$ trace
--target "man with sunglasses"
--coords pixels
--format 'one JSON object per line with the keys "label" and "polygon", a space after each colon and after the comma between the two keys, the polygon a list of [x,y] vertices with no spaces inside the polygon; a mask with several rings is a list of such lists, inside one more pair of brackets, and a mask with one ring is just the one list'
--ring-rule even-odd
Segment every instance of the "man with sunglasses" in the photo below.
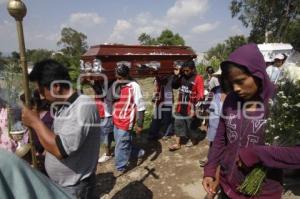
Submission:
{"label": "man with sunglasses", "polygon": [[192,141],[185,146],[191,146],[196,144],[197,132],[198,126],[196,121],[197,121],[195,109],[196,104],[204,98],[204,82],[202,77],[196,73],[196,69],[194,61],[190,60],[183,63],[181,70],[181,72],[178,70],[174,70],[174,74],[175,76],[172,85],[174,89],[179,89],[179,93],[175,115],[175,120],[174,124],[175,134],[176,143],[170,146],[168,150],[173,151],[180,149],[182,142],[182,138],[187,137]]}

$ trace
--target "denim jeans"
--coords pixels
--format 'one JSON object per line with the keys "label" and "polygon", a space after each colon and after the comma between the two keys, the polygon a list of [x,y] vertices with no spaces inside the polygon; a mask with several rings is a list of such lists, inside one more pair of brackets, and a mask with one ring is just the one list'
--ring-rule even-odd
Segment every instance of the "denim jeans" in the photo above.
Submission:
{"label": "denim jeans", "polygon": [[108,145],[113,141],[113,132],[114,128],[113,130],[114,125],[113,124],[112,117],[107,117],[101,120],[101,125],[103,125],[99,128],[101,128],[101,144],[103,144],[107,146]]}
{"label": "denim jeans", "polygon": [[118,171],[122,171],[125,170],[129,162],[132,150],[132,135],[130,131],[125,131],[121,129],[120,129],[115,126],[114,129],[114,137],[116,145],[115,146],[115,164],[116,168]]}

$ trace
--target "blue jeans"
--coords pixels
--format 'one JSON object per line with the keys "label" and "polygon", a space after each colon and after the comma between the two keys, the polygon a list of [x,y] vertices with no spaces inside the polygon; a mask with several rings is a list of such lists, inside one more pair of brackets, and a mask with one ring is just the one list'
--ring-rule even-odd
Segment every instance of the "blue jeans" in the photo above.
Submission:
{"label": "blue jeans", "polygon": [[115,149],[115,166],[118,171],[122,171],[126,170],[130,160],[136,158],[138,158],[138,154],[140,149],[136,146],[133,145],[132,140],[133,140],[132,131],[127,131],[120,129],[115,126],[114,125],[114,129]]}
{"label": "blue jeans", "polygon": [[126,168],[129,162],[131,154],[132,148],[132,136],[130,131],[125,131],[121,129],[120,129],[115,126],[114,129],[114,137],[116,145],[115,146],[115,165],[117,170],[120,171],[124,171]]}
{"label": "blue jeans", "polygon": [[101,119],[101,144],[103,144],[107,146],[110,145],[113,139],[113,133],[114,127],[112,119],[112,117],[107,117],[103,119]]}

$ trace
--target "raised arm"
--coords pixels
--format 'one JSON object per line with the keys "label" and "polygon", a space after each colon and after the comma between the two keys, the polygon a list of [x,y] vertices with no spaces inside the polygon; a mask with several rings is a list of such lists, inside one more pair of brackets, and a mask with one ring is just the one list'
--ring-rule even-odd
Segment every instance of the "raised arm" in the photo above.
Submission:
{"label": "raised arm", "polygon": [[64,158],[59,149],[59,141],[57,135],[46,126],[38,116],[37,114],[26,107],[24,105],[22,112],[22,120],[23,124],[33,129],[37,134],[38,138],[44,149],[59,159],[60,159]]}
{"label": "raised arm", "polygon": [[258,163],[262,163],[264,166],[272,168],[289,169],[299,169],[300,167],[300,146],[290,147],[286,147],[266,146],[254,146],[250,148],[244,148],[239,151],[239,157],[243,164],[244,163],[247,167],[251,167]]}

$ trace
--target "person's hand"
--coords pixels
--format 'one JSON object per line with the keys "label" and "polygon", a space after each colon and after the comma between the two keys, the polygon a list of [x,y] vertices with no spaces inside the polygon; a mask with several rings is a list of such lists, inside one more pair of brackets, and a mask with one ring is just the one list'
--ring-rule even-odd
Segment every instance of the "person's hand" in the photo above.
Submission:
{"label": "person's hand", "polygon": [[238,168],[242,171],[247,173],[251,171],[251,169],[247,167],[239,157],[237,157],[237,159],[235,161]]}
{"label": "person's hand", "polygon": [[204,188],[208,195],[208,196],[212,197],[216,192],[216,188],[218,185],[217,186],[215,182],[214,184],[214,179],[211,177],[204,177],[202,184]]}
{"label": "person's hand", "polygon": [[32,127],[34,123],[38,122],[40,119],[37,112],[31,110],[25,106],[23,106],[22,111],[22,122],[24,125],[28,127]]}
{"label": "person's hand", "polygon": [[137,135],[141,135],[143,128],[141,127],[136,127],[135,130]]}

